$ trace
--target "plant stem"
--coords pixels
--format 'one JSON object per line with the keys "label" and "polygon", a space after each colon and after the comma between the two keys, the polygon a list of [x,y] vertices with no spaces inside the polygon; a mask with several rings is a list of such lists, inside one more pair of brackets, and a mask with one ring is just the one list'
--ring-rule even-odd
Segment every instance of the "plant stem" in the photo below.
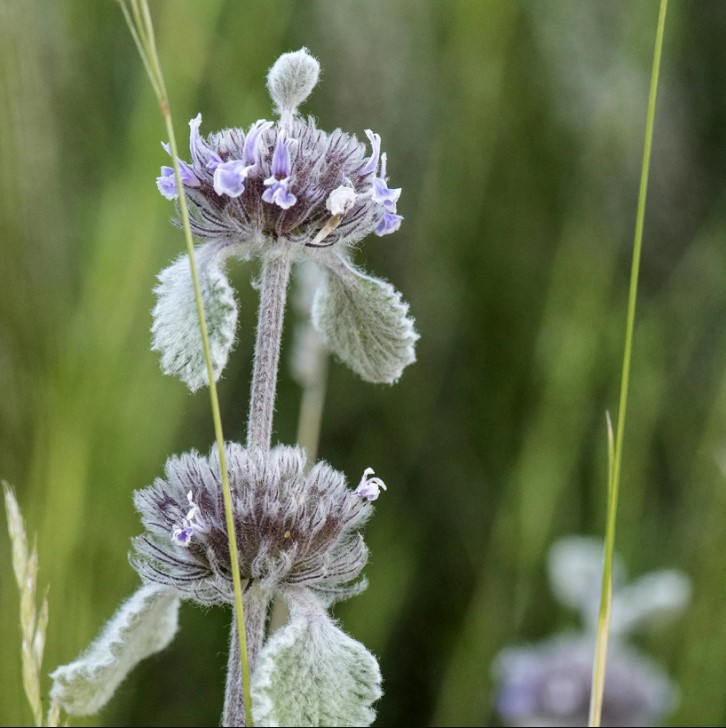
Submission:
{"label": "plant stem", "polygon": [[656,35],[646,125],[632,260],[622,372],[616,435],[608,486],[608,506],[604,563],[597,637],[590,708],[589,725],[595,727],[600,725],[606,668],[607,645],[611,611],[612,585],[612,568],[624,432],[628,398],[633,336],[646,201],[659,75],[667,7],[667,0],[661,0]]}
{"label": "plant stem", "polygon": [[[237,621],[233,620],[230,631],[230,640],[224,709],[222,720],[222,726],[246,726],[244,685],[241,667]],[[269,594],[254,584],[245,595],[245,627],[249,669],[251,673],[254,669],[256,658],[262,646],[266,619],[270,600]]]}
{"label": "plant stem", "polygon": [[307,467],[311,468],[316,459],[320,436],[321,423],[326,391],[326,353],[321,351],[319,356],[320,380],[314,383],[308,384],[303,387],[302,392],[297,434],[297,442],[299,446],[306,450],[307,458]]}
{"label": "plant stem", "polygon": [[[260,281],[260,292],[253,372],[247,428],[247,448],[260,448],[266,452],[270,450],[285,307],[292,260],[287,251],[274,251],[263,257]],[[240,672],[238,624],[234,621],[231,628],[225,703],[222,722],[222,726],[242,726],[247,725],[241,688],[245,683]],[[245,635],[247,644],[249,669],[253,670],[257,654],[264,640],[267,611],[270,599],[268,594],[253,584],[248,593]]]}
{"label": "plant stem", "polygon": [[237,545],[233,514],[233,508],[226,461],[221,417],[211,357],[206,319],[194,252],[194,248],[185,193],[182,183],[170,106],[156,47],[153,26],[147,0],[130,0],[133,18],[122,0],[121,7],[133,38],[136,44],[157,97],[167,130],[176,184],[179,195],[179,209],[190,266],[208,380],[212,415],[220,467],[234,594],[240,661],[241,681],[244,686],[244,704],[246,725],[252,726],[251,700],[248,663],[244,614]]}
{"label": "plant stem", "polygon": [[247,448],[259,448],[265,451],[270,449],[283,324],[287,290],[291,267],[291,256],[286,252],[268,254],[263,258],[260,287],[260,297],[253,372],[247,434]]}

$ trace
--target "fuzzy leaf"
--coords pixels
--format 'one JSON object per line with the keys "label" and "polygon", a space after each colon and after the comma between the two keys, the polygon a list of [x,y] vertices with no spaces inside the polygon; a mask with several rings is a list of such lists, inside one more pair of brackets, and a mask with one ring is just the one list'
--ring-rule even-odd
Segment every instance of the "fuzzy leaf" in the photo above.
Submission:
{"label": "fuzzy leaf", "polygon": [[304,603],[291,601],[291,621],[272,635],[259,654],[257,666],[251,679],[254,725],[259,726],[369,726],[376,716],[372,704],[381,697],[381,674],[376,659],[364,646],[341,631],[314,597],[307,595]]}
{"label": "fuzzy leaf", "polygon": [[[159,274],[159,285],[154,289],[158,299],[152,313],[152,349],[161,352],[161,367],[165,374],[180,376],[192,392],[209,383],[203,351],[196,303],[188,255],[184,254]],[[206,318],[215,381],[219,378],[234,344],[237,319],[237,301],[223,269],[224,262],[232,251],[231,247],[209,242],[197,250],[195,254]]]}
{"label": "fuzzy leaf", "polygon": [[60,704],[67,713],[74,715],[91,715],[101,709],[112,696],[117,687],[134,667],[143,659],[161,650],[168,645],[177,631],[179,599],[167,589],[151,585],[141,588],[123,604],[104,628],[101,634],[76,661],[58,668],[52,673],[53,683],[51,694],[52,700]]}
{"label": "fuzzy leaf", "polygon": [[399,379],[405,367],[415,361],[415,344],[419,337],[414,328],[414,322],[408,315],[409,305],[402,300],[401,294],[388,282],[367,275],[338,257],[335,265],[327,267],[327,280],[319,289],[314,300],[312,314],[313,322],[329,348],[364,380],[375,383],[393,383]]}
{"label": "fuzzy leaf", "polygon": [[613,595],[611,631],[617,634],[627,633],[639,628],[669,621],[682,612],[689,603],[691,595],[691,584],[687,576],[678,570],[662,569],[645,575]]}
{"label": "fuzzy leaf", "polygon": [[[548,568],[550,585],[555,596],[563,605],[579,611],[586,624],[596,624],[599,605],[603,565],[603,542],[595,538],[583,536],[568,536],[560,539],[551,546],[548,555]],[[613,589],[618,589],[625,579],[625,570],[616,555],[613,564]]]}

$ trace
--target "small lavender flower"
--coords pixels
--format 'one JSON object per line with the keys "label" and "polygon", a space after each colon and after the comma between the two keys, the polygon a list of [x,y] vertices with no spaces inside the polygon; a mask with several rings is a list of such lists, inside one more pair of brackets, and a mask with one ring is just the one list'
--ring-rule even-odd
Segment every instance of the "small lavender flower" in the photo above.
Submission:
{"label": "small lavender flower", "polygon": [[[494,665],[494,672],[500,684],[496,700],[497,710],[507,726],[587,726],[595,645],[589,635],[565,634],[544,642],[527,647],[509,648],[500,653]],[[609,648],[603,701],[602,726],[654,726],[674,707],[677,691],[660,667],[632,648],[616,642]]]}
{"label": "small lavender flower", "polygon": [[[359,530],[372,512],[368,502],[346,486],[345,477],[321,461],[306,474],[304,451],[294,447],[278,446],[268,454],[248,450],[233,442],[225,446],[233,503],[241,577],[270,590],[293,585],[304,586],[335,599],[357,593],[365,584],[355,582],[367,560],[367,550]],[[180,595],[202,604],[233,603],[233,589],[221,481],[216,448],[212,448],[209,459],[193,452],[167,460],[164,479],[158,478],[151,487],[135,492],[135,503],[147,532],[133,540],[135,552],[131,562],[146,583],[172,588]]]}
{"label": "small lavender flower", "polygon": [[374,476],[374,472],[372,468],[366,468],[359,484],[355,491],[356,494],[370,501],[376,500],[379,496],[381,490],[387,490],[383,481],[378,477]]}
{"label": "small lavender flower", "polygon": [[[172,200],[178,198],[178,192],[173,168],[168,166],[162,166],[161,170],[161,174],[157,179],[157,186],[161,194],[167,199]],[[180,171],[182,183],[189,187],[198,187],[200,184],[198,179],[188,164],[182,162],[180,165]]]}
{"label": "small lavender flower", "polygon": [[[276,121],[258,120],[248,128],[230,128],[204,137],[200,134],[201,114],[190,121],[190,162],[181,162],[181,176],[190,213],[192,231],[201,242],[196,252],[203,295],[206,310],[211,310],[209,326],[210,343],[215,355],[214,375],[219,377],[234,342],[237,308],[222,267],[231,256],[243,260],[253,257],[288,256],[298,261],[313,260],[326,271],[326,279],[319,289],[313,308],[313,322],[328,348],[367,381],[391,383],[397,380],[406,366],[415,360],[414,346],[418,336],[400,294],[387,282],[367,275],[350,262],[352,247],[370,233],[382,236],[399,230],[403,217],[396,212],[401,190],[388,188],[387,157],[381,153],[381,136],[366,129],[371,151],[353,135],[337,130],[329,133],[318,129],[313,119],[300,117],[297,110],[318,81],[319,64],[305,49],[283,55],[270,70],[267,83],[280,118]],[[182,257],[160,274],[153,328],[153,348],[161,352],[163,371],[180,376],[193,391],[207,383],[196,319],[189,263]],[[157,180],[159,191],[169,200],[177,197],[173,173],[166,166]],[[217,303],[217,295],[225,297],[222,305]]]}

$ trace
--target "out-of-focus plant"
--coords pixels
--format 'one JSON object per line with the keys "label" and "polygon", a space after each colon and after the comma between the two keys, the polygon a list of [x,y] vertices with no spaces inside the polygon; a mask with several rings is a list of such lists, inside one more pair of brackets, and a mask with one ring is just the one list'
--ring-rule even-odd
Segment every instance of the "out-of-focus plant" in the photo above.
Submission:
{"label": "out-of-focus plant", "polygon": [[[582,625],[581,631],[569,631],[531,645],[505,648],[496,658],[492,669],[498,683],[496,704],[498,712],[505,724],[515,726],[576,726],[586,724],[588,718],[598,616],[603,544],[595,538],[572,536],[557,541],[550,549],[548,561],[549,580],[552,591],[562,605],[578,612]],[[631,634],[667,623],[683,611],[690,600],[690,580],[677,570],[655,570],[627,584],[624,567],[616,557],[613,562],[614,586],[612,601],[611,639],[602,702],[602,724],[606,726],[655,726],[677,703],[677,688],[660,667],[630,643]]]}

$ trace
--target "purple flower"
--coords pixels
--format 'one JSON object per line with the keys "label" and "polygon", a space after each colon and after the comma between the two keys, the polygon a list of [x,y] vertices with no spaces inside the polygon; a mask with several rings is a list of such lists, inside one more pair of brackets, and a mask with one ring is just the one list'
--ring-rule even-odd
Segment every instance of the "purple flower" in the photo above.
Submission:
{"label": "purple flower", "polygon": [[383,205],[387,210],[395,213],[397,202],[401,194],[401,188],[393,189],[389,189],[387,185],[386,164],[387,166],[387,156],[385,153],[381,155],[381,171],[380,176],[375,179],[373,186],[372,199],[376,202]]}
{"label": "purple flower", "polygon": [[260,151],[260,143],[262,134],[274,125],[273,123],[265,120],[257,120],[251,127],[245,138],[242,152],[243,158],[246,164],[252,166],[257,164]]}
{"label": "purple flower", "polygon": [[233,160],[219,164],[214,171],[214,190],[219,196],[226,195],[230,197],[238,197],[244,192],[245,188],[244,183],[248,175],[255,165],[246,165],[243,160]]}
{"label": "purple flower", "polygon": [[380,237],[397,231],[399,228],[403,219],[403,216],[397,214],[389,211],[385,211],[383,216],[377,226],[374,232]]}
{"label": "purple flower", "polygon": [[214,172],[214,190],[219,196],[239,197],[245,190],[245,181],[250,173],[255,169],[257,163],[259,142],[261,133],[271,126],[270,122],[258,121],[250,129],[245,138],[242,153],[242,159],[232,159],[226,162],[222,162],[220,156],[213,152],[211,153],[220,161],[211,166],[212,162],[207,163],[207,169]]}
{"label": "purple flower", "polygon": [[223,161],[217,152],[210,148],[202,139],[199,131],[202,119],[201,113],[189,122],[190,130],[190,149],[192,161],[195,165],[212,173]]}
{"label": "purple flower", "polygon": [[[591,687],[595,638],[587,634],[564,634],[550,640],[527,647],[507,648],[495,659],[494,672],[499,681],[496,703],[499,714],[507,726],[581,726],[587,724]],[[602,726],[654,726],[675,705],[677,689],[658,666],[633,648],[616,641],[609,648],[602,714]]]}
{"label": "purple flower", "polygon": [[177,527],[172,530],[172,541],[181,546],[187,547],[190,545],[192,536],[197,532],[202,532],[206,531],[208,527],[205,519],[202,517],[200,509],[193,499],[193,492],[190,490],[187,494],[187,499],[191,508],[182,520],[182,527]]}
{"label": "purple flower", "polygon": [[377,226],[374,232],[379,236],[383,236],[394,232],[398,230],[404,218],[396,213],[397,202],[401,194],[402,188],[390,189],[387,184],[387,156],[385,153],[381,155],[381,165],[380,176],[375,178],[373,184],[372,197],[373,201],[384,207],[384,213]]}
{"label": "purple flower", "polygon": [[379,497],[381,489],[385,490],[387,489],[383,481],[378,477],[370,477],[375,475],[371,467],[365,469],[364,473],[358,486],[355,491],[356,494],[370,501],[376,500]]}
{"label": "purple flower", "polygon": [[380,156],[381,140],[381,136],[366,128],[365,133],[371,142],[372,152],[371,156],[365,159],[363,164],[360,169],[360,174],[364,175],[375,174],[377,170]]}
{"label": "purple flower", "polygon": [[192,536],[194,532],[190,526],[185,528],[176,528],[172,533],[172,539],[176,544],[181,546],[188,547],[190,543]]}
{"label": "purple flower", "polygon": [[291,169],[290,140],[285,139],[282,135],[278,135],[272,160],[272,174],[264,180],[264,185],[269,188],[263,193],[262,198],[265,202],[273,203],[284,209],[290,209],[297,201],[296,196],[288,191],[288,185],[290,181]]}
{"label": "purple flower", "polygon": [[[172,200],[178,198],[178,192],[173,167],[165,166],[161,166],[161,174],[156,180],[159,191],[166,199]],[[182,160],[178,160],[179,164],[181,180],[184,186],[194,188],[198,187],[202,184],[191,166]],[[165,150],[171,155],[169,144],[161,143]]]}
{"label": "purple flower", "polygon": [[380,174],[374,178],[372,189],[370,193],[372,201],[384,207],[383,215],[380,219],[374,231],[376,235],[381,236],[389,234],[398,230],[404,218],[396,213],[396,206],[402,190],[400,188],[390,189],[387,184],[387,155],[380,153],[381,140],[379,135],[367,129],[366,133],[371,143],[372,153],[361,168],[361,173],[370,174],[377,174],[380,159]]}

